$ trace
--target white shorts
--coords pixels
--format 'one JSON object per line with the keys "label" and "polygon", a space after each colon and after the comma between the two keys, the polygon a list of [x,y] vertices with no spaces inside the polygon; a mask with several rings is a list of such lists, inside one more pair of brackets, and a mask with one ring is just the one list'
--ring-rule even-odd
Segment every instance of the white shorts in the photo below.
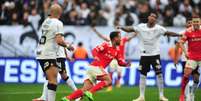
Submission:
{"label": "white shorts", "polygon": [[194,71],[197,67],[201,67],[201,61],[189,60],[187,60],[186,65],[185,67],[192,68]]}
{"label": "white shorts", "polygon": [[101,67],[89,65],[89,67],[87,71],[86,70],[87,79],[89,79],[94,85],[96,82],[96,81],[98,78],[99,77],[103,76],[107,74],[107,72],[105,72],[104,68],[99,68]]}
{"label": "white shorts", "polygon": [[109,72],[117,72],[115,71],[120,72],[122,71],[122,69],[120,65],[119,67],[117,60],[115,59],[113,59],[110,64],[109,66],[109,70],[108,68]]}

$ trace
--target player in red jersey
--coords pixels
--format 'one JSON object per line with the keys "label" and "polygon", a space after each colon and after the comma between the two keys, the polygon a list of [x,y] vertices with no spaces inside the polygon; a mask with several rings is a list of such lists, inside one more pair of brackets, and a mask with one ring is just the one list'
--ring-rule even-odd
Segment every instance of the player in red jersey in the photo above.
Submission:
{"label": "player in red jersey", "polygon": [[[115,31],[110,33],[110,38],[111,42],[105,42],[100,45],[99,45],[92,50],[92,54],[94,58],[94,61],[90,64],[88,69],[86,73],[88,77],[84,82],[84,86],[80,89],[67,96],[62,98],[62,101],[68,101],[73,100],[77,98],[81,97],[85,95],[90,101],[93,101],[93,93],[94,93],[99,90],[110,85],[111,85],[112,81],[109,75],[109,74],[106,73],[104,69],[106,68],[113,59],[115,59],[117,60],[119,65],[122,66],[130,66],[130,63],[125,62],[120,53],[121,49],[117,46],[119,46],[121,42],[121,39],[120,32]],[[96,84],[96,80],[99,80],[100,82]]]}
{"label": "player in red jersey", "polygon": [[190,30],[184,33],[184,34],[181,40],[180,40],[178,45],[181,46],[187,41],[188,43],[188,52],[187,54],[188,58],[187,62],[185,66],[184,74],[182,80],[181,89],[181,93],[179,101],[185,101],[185,96],[184,94],[186,86],[189,80],[189,76],[191,75],[192,71],[196,69],[197,66],[201,67],[201,38],[200,20],[200,18],[193,18],[192,21],[192,30]]}
{"label": "player in red jersey", "polygon": [[[191,75],[193,76],[193,84],[191,87],[188,82],[187,86],[186,84],[185,92],[186,100],[189,101],[194,101],[194,97],[195,89],[196,89],[199,82],[199,78],[200,74],[198,69],[200,68],[198,67],[194,70],[193,70]],[[186,43],[184,44],[183,44],[181,48],[178,47],[178,45],[176,45],[175,50],[175,56],[174,60],[175,66],[178,62],[180,57],[181,57],[181,62],[183,70],[182,74],[184,74],[184,70],[186,63],[187,59],[188,61],[187,50],[187,43]],[[186,24],[186,28],[185,31],[182,31],[181,34],[185,34],[184,33],[192,31],[192,19],[188,19]],[[183,51],[181,55],[180,53],[179,50],[180,48]]]}
{"label": "player in red jersey", "polygon": [[[120,68],[120,67],[115,59],[114,60],[113,59],[111,63],[110,63],[108,71],[112,80],[113,76],[112,78],[113,74],[113,73],[117,72],[117,79],[115,81],[116,88],[117,86],[118,88],[121,87],[120,80],[122,76],[121,77],[122,68]],[[130,40],[136,36],[137,35],[133,32],[130,36],[125,36],[121,38],[121,41],[119,46],[120,50],[120,53],[123,59],[125,59],[125,44],[130,41]],[[110,42],[110,38],[104,35],[97,31],[95,27],[92,27],[92,30],[101,38],[105,41]],[[112,89],[112,85],[108,87],[107,91],[111,91]]]}

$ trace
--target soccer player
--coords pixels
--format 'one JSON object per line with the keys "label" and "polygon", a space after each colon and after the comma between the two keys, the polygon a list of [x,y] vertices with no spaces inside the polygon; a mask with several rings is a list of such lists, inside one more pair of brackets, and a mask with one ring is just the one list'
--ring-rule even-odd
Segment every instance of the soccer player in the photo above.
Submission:
{"label": "soccer player", "polygon": [[[118,76],[116,81],[115,82],[116,86],[119,87],[121,86],[120,82],[121,76],[122,68],[118,68],[120,67],[115,59],[113,60],[112,60],[109,66],[109,73],[112,80],[112,76],[114,72],[117,72]],[[121,54],[123,59],[125,59],[125,51],[124,47],[125,49],[125,44],[137,35],[134,33],[130,36],[126,36],[122,38],[121,37],[121,42],[119,46],[119,47],[121,50]],[[92,30],[101,38],[105,41],[110,42],[110,41],[109,37],[103,35],[99,32],[97,31],[95,27],[92,27]],[[112,89],[112,85],[108,87],[107,91],[111,91]]]}
{"label": "soccer player", "polygon": [[[65,82],[73,91],[77,90],[77,88],[74,83],[74,81],[70,78],[69,77],[67,74],[67,72],[65,66],[65,61],[66,59],[70,61],[72,60],[70,59],[72,58],[68,57],[66,50],[67,49],[60,46],[59,49],[59,51],[57,53],[58,58],[57,59],[57,64],[59,68],[59,73],[61,76],[61,77]],[[47,89],[48,80],[46,80],[43,86],[43,91],[41,97],[34,99],[32,100],[35,101],[45,101],[47,97],[47,91],[48,87]]]}
{"label": "soccer player", "polygon": [[[93,54],[94,59],[90,65],[86,73],[88,77],[84,82],[84,86],[80,89],[67,96],[62,98],[62,101],[70,101],[83,96],[84,94],[90,101],[94,101],[93,97],[93,93],[94,93],[99,90],[110,85],[111,85],[112,82],[110,77],[109,74],[106,73],[104,69],[105,69],[112,60],[115,59],[117,60],[119,65],[122,66],[130,66],[130,63],[125,62],[125,61],[120,54],[121,49],[117,46],[119,46],[121,42],[121,39],[120,32],[115,31],[110,33],[110,42],[105,42],[100,45],[96,46],[92,51],[92,56]],[[100,82],[96,84],[96,80],[99,80]]]}
{"label": "soccer player", "polygon": [[[200,73],[198,71],[199,67],[196,67],[195,71],[194,69],[192,73],[193,79],[193,83],[194,81],[192,88],[192,89],[191,91],[190,87],[188,83],[185,90],[185,94],[187,101],[191,101],[191,99],[194,100],[194,96],[195,90],[192,90],[195,89],[196,89],[199,82],[199,77]],[[176,54],[175,57],[174,63],[177,64],[178,62],[179,55],[180,55],[178,51],[180,47],[183,51],[181,55],[181,61],[183,70],[182,74],[184,74],[184,71],[187,59],[188,59],[187,50],[187,43],[184,43],[181,47],[180,45],[182,44],[178,45],[180,44],[176,44],[175,51]],[[187,32],[192,31],[193,27],[192,29],[192,19],[188,19],[186,25],[186,30],[181,33],[181,34],[185,34],[185,32]]]}
{"label": "soccer player", "polygon": [[41,50],[42,51],[37,54],[37,59],[39,62],[46,77],[48,81],[47,88],[48,88],[47,93],[47,101],[55,101],[56,92],[57,84],[57,76],[58,72],[57,59],[56,61],[57,55],[57,51],[59,50],[59,46],[61,46],[70,49],[68,50],[73,50],[73,47],[65,42],[62,35],[64,33],[63,28],[63,24],[59,19],[62,13],[62,8],[57,4],[52,4],[50,8],[50,17],[46,18],[44,22],[42,24],[42,36],[41,36],[39,44],[37,48]]}
{"label": "soccer player", "polygon": [[[188,54],[187,52],[188,59],[185,66],[184,70],[184,74],[182,80],[181,89],[181,93],[179,101],[183,101],[185,100],[185,96],[184,94],[186,86],[189,80],[189,76],[191,75],[193,70],[195,70],[197,66],[201,67],[201,53],[200,49],[201,51],[200,45],[201,47],[201,35],[200,22],[200,18],[198,17],[196,17],[192,19],[192,30],[190,31],[186,31],[179,42],[179,44],[178,45],[182,47],[182,46],[187,40],[188,44]],[[198,86],[198,83],[196,83],[194,82],[192,89],[192,92],[193,94]]]}
{"label": "soccer player", "polygon": [[141,56],[140,61],[140,65],[138,69],[140,72],[140,81],[139,85],[140,91],[140,96],[132,101],[145,101],[144,93],[145,93],[146,82],[146,78],[147,74],[150,70],[150,66],[152,66],[156,74],[157,78],[157,83],[159,90],[159,97],[160,101],[168,101],[168,100],[164,95],[163,89],[164,89],[162,71],[160,59],[160,37],[163,36],[182,36],[176,33],[167,31],[165,28],[157,24],[156,23],[157,17],[157,13],[153,12],[152,11],[148,17],[148,21],[149,22],[140,24],[134,27],[132,26],[125,27],[119,26],[118,28],[123,30],[127,32],[136,32],[138,37],[139,41]]}

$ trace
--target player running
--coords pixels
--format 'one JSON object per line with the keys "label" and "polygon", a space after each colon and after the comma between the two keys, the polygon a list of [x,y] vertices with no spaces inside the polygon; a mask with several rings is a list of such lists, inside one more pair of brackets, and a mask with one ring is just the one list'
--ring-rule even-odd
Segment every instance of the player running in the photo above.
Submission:
{"label": "player running", "polygon": [[57,79],[58,69],[57,62],[56,57],[57,59],[57,53],[59,50],[59,46],[62,46],[69,49],[69,50],[73,50],[73,47],[65,42],[63,38],[62,34],[64,34],[63,28],[63,24],[59,19],[62,13],[62,8],[57,4],[53,4],[50,8],[50,17],[46,18],[44,22],[42,24],[42,35],[39,44],[37,48],[41,50],[41,52],[37,54],[37,58],[48,81],[47,88],[47,96],[46,100],[49,101],[55,101],[56,92],[57,86]]}
{"label": "player running", "polygon": [[[109,66],[109,73],[112,80],[113,73],[116,72],[117,72],[118,76],[116,81],[115,82],[116,87],[120,88],[119,87],[121,86],[120,82],[122,69],[118,64],[116,59],[112,60]],[[136,36],[136,34],[134,33],[130,36],[124,36],[122,39],[121,37],[121,41],[119,47],[121,51],[122,57],[124,60],[125,58],[125,44],[130,41],[130,40]],[[110,41],[109,37],[105,36],[97,31],[95,27],[92,27],[92,29],[99,37],[108,42],[110,42]],[[112,89],[112,85],[108,87],[107,91],[111,91]]]}
{"label": "player running", "polygon": [[[85,95],[90,101],[94,101],[93,97],[93,93],[94,93],[97,91],[102,89],[103,88],[111,85],[112,81],[109,75],[109,74],[106,73],[104,69],[106,68],[113,59],[115,59],[117,60],[119,65],[122,66],[130,66],[130,63],[125,62],[120,53],[121,51],[119,47],[118,48],[119,44],[120,46],[121,40],[120,32],[115,31],[110,33],[110,42],[105,42],[100,45],[96,46],[92,51],[92,54],[94,58],[94,60],[89,66],[87,73],[88,78],[84,81],[84,86],[80,89],[67,96],[62,98],[62,101],[70,101],[83,96]],[[97,79],[100,82],[96,84]]]}
{"label": "player running", "polygon": [[[77,88],[74,83],[74,81],[70,78],[69,77],[67,74],[67,72],[65,66],[65,61],[66,59],[70,61],[72,60],[70,59],[72,58],[68,57],[66,50],[67,49],[60,46],[59,49],[59,51],[57,53],[58,58],[57,59],[57,64],[59,68],[59,73],[61,77],[65,82],[73,91],[77,90]],[[47,93],[48,87],[47,89],[48,80],[46,80],[43,86],[43,91],[41,97],[34,99],[32,100],[35,101],[45,101],[47,97]]]}
{"label": "player running", "polygon": [[146,82],[146,78],[147,74],[150,70],[150,66],[152,66],[156,74],[157,78],[157,83],[159,90],[159,97],[160,101],[168,101],[168,100],[164,95],[164,90],[163,92],[164,87],[163,82],[164,82],[162,74],[162,71],[160,59],[160,37],[163,36],[182,36],[176,33],[167,31],[165,28],[157,24],[156,23],[157,17],[157,13],[153,12],[152,11],[148,17],[148,22],[146,23],[139,24],[138,26],[132,27],[134,26],[124,27],[117,27],[127,32],[136,32],[139,39],[140,53],[141,51],[140,65],[138,69],[140,72],[140,80],[139,84],[140,92],[140,96],[132,101],[145,101],[144,93],[145,93]]}
{"label": "player running", "polygon": [[[200,45],[201,47],[201,35],[200,22],[200,18],[193,18],[192,21],[192,30],[190,31],[186,31],[179,42],[178,46],[182,47],[182,45],[186,42],[188,42],[188,54],[187,52],[188,59],[185,66],[184,70],[184,74],[182,80],[181,89],[181,93],[179,101],[185,101],[185,96],[184,94],[186,86],[187,85],[189,80],[189,76],[191,75],[193,70],[195,70],[197,66],[201,67],[201,53],[200,49],[201,51]],[[198,84],[200,82],[194,82],[192,89],[192,91],[191,91],[193,95],[194,95],[196,88],[197,90]]]}
{"label": "player running", "polygon": [[[188,83],[185,90],[185,94],[187,101],[194,101],[194,96],[195,90],[192,90],[198,87],[197,86],[199,82],[199,77],[200,73],[198,71],[199,67],[196,67],[195,71],[194,69],[192,73],[193,79],[193,83],[192,88],[191,90],[189,85]],[[182,74],[184,74],[184,71],[187,59],[188,58],[187,53],[187,43],[185,43],[181,46],[178,45],[180,44],[176,44],[175,51],[176,54],[175,57],[174,63],[177,64],[180,56],[179,49],[181,48],[183,51],[181,55],[181,61],[183,70]],[[193,27],[192,29],[192,19],[188,19],[186,25],[186,30],[180,33],[182,34],[182,35],[186,33],[187,32],[192,31]]]}

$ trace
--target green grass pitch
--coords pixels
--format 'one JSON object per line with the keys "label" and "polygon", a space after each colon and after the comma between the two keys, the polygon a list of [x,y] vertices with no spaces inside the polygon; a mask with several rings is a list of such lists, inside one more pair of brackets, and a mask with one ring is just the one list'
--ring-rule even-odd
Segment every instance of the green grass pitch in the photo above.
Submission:
{"label": "green grass pitch", "polygon": [[[0,101],[30,101],[34,98],[39,97],[41,94],[42,89],[43,85],[41,84],[0,84]],[[137,98],[139,94],[139,92],[138,87],[130,87],[124,86],[120,88],[115,88],[110,92],[106,92],[105,89],[100,91],[94,95],[95,101],[132,101],[133,98]],[[158,89],[155,87],[147,87],[146,90],[146,101],[159,101],[158,94]],[[180,90],[179,88],[166,88],[165,90],[165,94],[168,99],[169,97],[169,101],[178,101]],[[60,84],[58,87],[56,101],[59,101],[61,97],[71,93],[72,91],[71,89],[64,84]],[[196,97],[195,101],[201,101],[201,89],[199,88],[196,93]],[[85,97],[83,100],[84,101],[88,101]]]}

